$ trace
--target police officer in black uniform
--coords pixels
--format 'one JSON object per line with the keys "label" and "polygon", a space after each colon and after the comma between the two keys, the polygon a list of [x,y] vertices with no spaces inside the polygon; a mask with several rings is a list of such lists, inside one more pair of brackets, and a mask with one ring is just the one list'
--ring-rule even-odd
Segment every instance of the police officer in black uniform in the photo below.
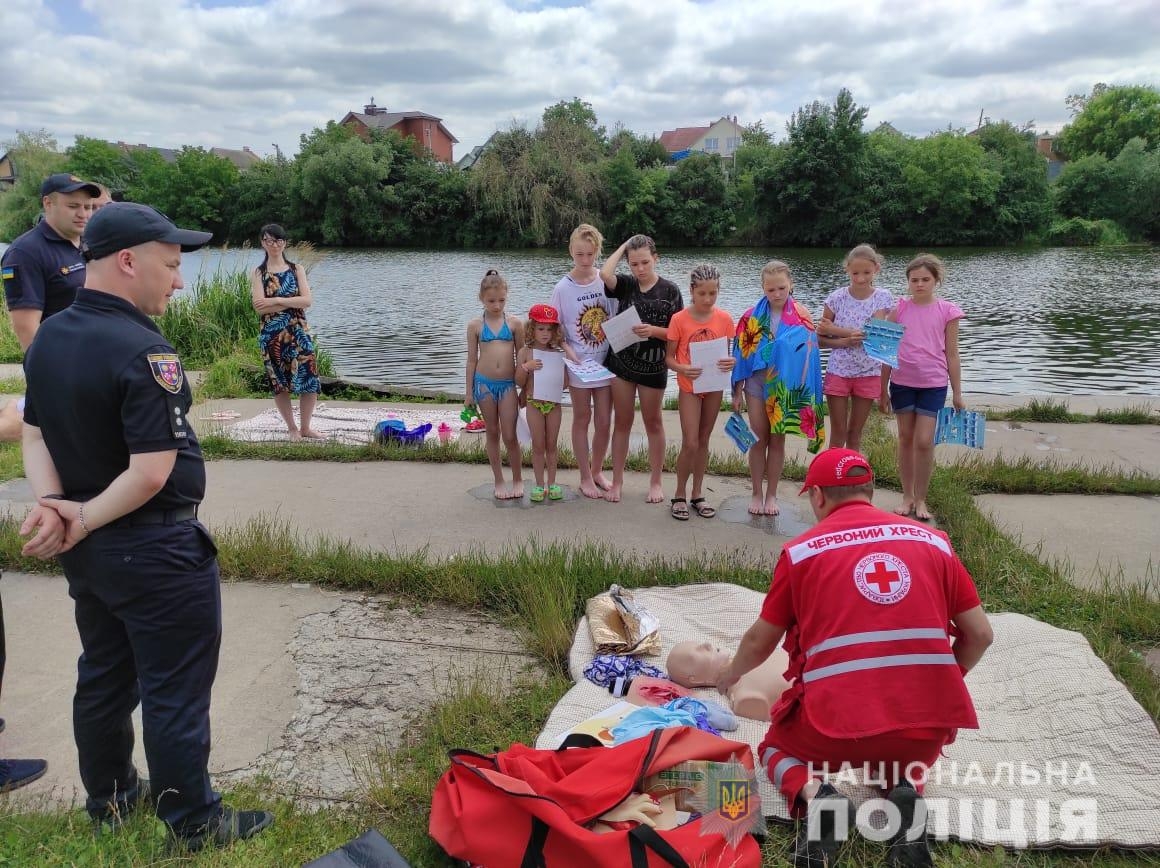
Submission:
{"label": "police officer in black uniform", "polygon": [[85,263],[79,248],[81,236],[91,212],[91,204],[103,193],[99,185],[62,172],[46,178],[40,187],[45,219],[15,239],[0,259],[0,273],[14,329],[23,350],[27,350],[42,320],[68,307],[85,281]]}
{"label": "police officer in black uniform", "polygon": [[[196,514],[205,489],[205,467],[196,437],[187,420],[192,395],[178,356],[149,317],[163,313],[173,292],[181,287],[180,254],[204,246],[211,234],[180,229],[158,211],[140,204],[113,203],[93,215],[83,238],[89,273],[72,306],[43,323],[25,358],[27,389],[24,436],[25,472],[38,498],[21,531],[36,534],[24,547],[29,555],[58,556],[68,580],[82,645],[74,707],[74,730],[89,814],[99,823],[122,818],[148,796],[176,838],[194,850],[250,837],[273,822],[270,813],[223,808],[208,776],[210,695],[217,668],[222,624],[216,547]],[[144,743],[151,781],[142,782],[132,762],[134,735],[130,713],[141,702]]]}

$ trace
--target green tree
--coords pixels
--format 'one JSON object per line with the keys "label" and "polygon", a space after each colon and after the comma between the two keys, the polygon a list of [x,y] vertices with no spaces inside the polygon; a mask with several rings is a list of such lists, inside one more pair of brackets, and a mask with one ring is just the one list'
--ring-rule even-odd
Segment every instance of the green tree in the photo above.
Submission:
{"label": "green tree", "polygon": [[296,223],[305,235],[329,245],[371,246],[389,243],[385,217],[395,206],[388,182],[395,154],[388,144],[365,142],[354,136],[339,137],[322,135],[299,157],[293,193],[296,211]]}
{"label": "green tree", "polygon": [[154,205],[168,196],[168,190],[171,184],[172,167],[158,151],[147,148],[135,148],[130,151],[127,158],[130,166],[130,181],[125,193],[126,198],[130,201]]}
{"label": "green tree", "polygon": [[631,153],[633,160],[638,168],[648,168],[666,163],[668,159],[668,152],[656,137],[640,136],[623,127],[618,127],[608,141],[607,151],[609,158],[614,158],[623,150],[627,148]]}
{"label": "green tree", "polygon": [[669,204],[663,214],[658,239],[664,243],[685,246],[709,246],[719,244],[733,229],[734,217],[720,161],[717,157],[704,154],[693,154],[679,162],[667,179],[665,197]]}
{"label": "green tree", "polygon": [[293,168],[291,162],[284,159],[275,158],[263,160],[240,174],[229,212],[229,237],[235,241],[250,241],[255,243],[262,226],[268,223],[288,224],[297,235],[302,231],[292,223],[292,202]]}
{"label": "green tree", "polygon": [[1147,149],[1145,141],[1137,138],[1128,142],[1114,160],[1109,160],[1101,154],[1093,154],[1066,165],[1053,190],[1056,210],[1062,217],[1114,221],[1130,239],[1160,240],[1160,151]]}
{"label": "green tree", "polygon": [[229,213],[232,209],[239,179],[239,171],[233,163],[202,148],[186,146],[180,150],[175,160],[159,177],[164,180],[154,192],[155,200],[148,203],[164,212],[179,225],[210,231],[220,240],[226,237],[229,227]]}
{"label": "green tree", "polygon": [[1109,159],[1114,159],[1131,138],[1143,138],[1147,150],[1154,150],[1160,142],[1160,91],[1151,86],[1112,86],[1085,100],[1074,120],[1061,131],[1058,144],[1063,153],[1070,159],[1078,159],[1091,154],[1102,154]]}
{"label": "green tree", "polygon": [[856,105],[850,91],[842,89],[831,106],[817,101],[796,111],[787,125],[788,138],[784,154],[775,162],[753,173],[754,203],[767,238],[774,243],[833,246],[850,243],[862,236],[857,215],[866,204],[862,188],[866,165],[865,161],[866,135],[861,129],[868,110]]}
{"label": "green tree", "polygon": [[68,170],[82,178],[102,184],[111,190],[123,191],[130,187],[134,179],[134,167],[122,150],[108,142],[99,139],[82,136],[77,136],[74,145],[67,150]]}
{"label": "green tree", "polygon": [[561,101],[545,109],[541,121],[541,127],[546,128],[558,125],[572,126],[581,129],[587,130],[595,143],[603,144],[606,139],[606,129],[599,124],[594,110],[590,103],[576,97],[568,101]]}
{"label": "green tree", "polygon": [[903,171],[907,194],[906,206],[900,234],[909,243],[917,245],[969,245],[988,240],[989,222],[994,219],[998,191],[1003,177],[976,137],[963,135],[957,132],[945,132],[915,141]]}
{"label": "green tree", "polygon": [[995,215],[983,240],[987,243],[1017,243],[1040,234],[1047,228],[1050,221],[1050,196],[1044,157],[1036,150],[1034,133],[1025,129],[1018,129],[1006,121],[986,124],[976,134],[979,143],[992,159],[992,164],[1001,173],[1001,181],[996,194]]}
{"label": "green tree", "polygon": [[37,131],[17,131],[14,139],[0,146],[0,153],[7,152],[14,167],[17,180],[11,188],[0,195],[0,240],[9,241],[31,228],[42,210],[40,187],[46,176],[65,170],[65,157],[57,151],[57,142],[51,134],[42,129]]}

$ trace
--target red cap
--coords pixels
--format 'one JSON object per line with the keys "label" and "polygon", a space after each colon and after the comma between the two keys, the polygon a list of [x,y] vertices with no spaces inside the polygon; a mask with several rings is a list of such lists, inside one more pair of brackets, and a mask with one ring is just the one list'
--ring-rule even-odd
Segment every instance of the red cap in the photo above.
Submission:
{"label": "red cap", "polygon": [[[873,472],[866,458],[856,451],[842,448],[829,448],[816,456],[809,467],[799,495],[804,493],[813,486],[824,487],[858,485],[873,481]],[[855,468],[860,468],[866,471],[866,475],[859,475],[852,478],[848,475]]]}
{"label": "red cap", "polygon": [[538,323],[553,324],[560,324],[558,311],[552,306],[545,304],[534,304],[529,311],[529,318],[533,321]]}

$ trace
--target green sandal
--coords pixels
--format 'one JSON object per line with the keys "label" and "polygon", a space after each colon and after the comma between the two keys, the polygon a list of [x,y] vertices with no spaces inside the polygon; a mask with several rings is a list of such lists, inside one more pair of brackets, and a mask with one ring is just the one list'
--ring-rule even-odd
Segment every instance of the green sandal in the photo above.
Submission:
{"label": "green sandal", "polygon": [[531,488],[530,501],[536,503],[543,502],[545,498],[545,489],[541,486],[535,486]]}
{"label": "green sandal", "polygon": [[563,491],[561,486],[557,484],[552,484],[547,487],[547,493],[550,500],[557,501],[561,500],[563,497]]}

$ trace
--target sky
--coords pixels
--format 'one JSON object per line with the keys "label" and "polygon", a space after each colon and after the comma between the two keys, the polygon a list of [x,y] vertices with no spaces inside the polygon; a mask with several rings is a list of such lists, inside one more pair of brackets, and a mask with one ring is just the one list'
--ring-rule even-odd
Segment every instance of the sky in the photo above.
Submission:
{"label": "sky", "polygon": [[457,138],[456,159],[512,123],[536,124],[546,106],[577,97],[590,103],[609,131],[619,124],[646,136],[735,115],[743,126],[759,120],[779,140],[794,109],[818,99],[829,103],[844,86],[869,110],[867,129],[885,120],[904,133],[922,135],[948,127],[972,129],[982,114],[1053,133],[1069,120],[1066,96],[1089,91],[1094,83],[1160,85],[1160,23],[1155,0],[979,0],[964,3],[917,0],[531,0],[2,0],[0,7],[0,144],[19,131],[48,130],[64,148],[78,135],[157,146],[248,147],[260,155],[297,153],[300,136],[373,100],[388,111],[418,110],[436,115]]}

